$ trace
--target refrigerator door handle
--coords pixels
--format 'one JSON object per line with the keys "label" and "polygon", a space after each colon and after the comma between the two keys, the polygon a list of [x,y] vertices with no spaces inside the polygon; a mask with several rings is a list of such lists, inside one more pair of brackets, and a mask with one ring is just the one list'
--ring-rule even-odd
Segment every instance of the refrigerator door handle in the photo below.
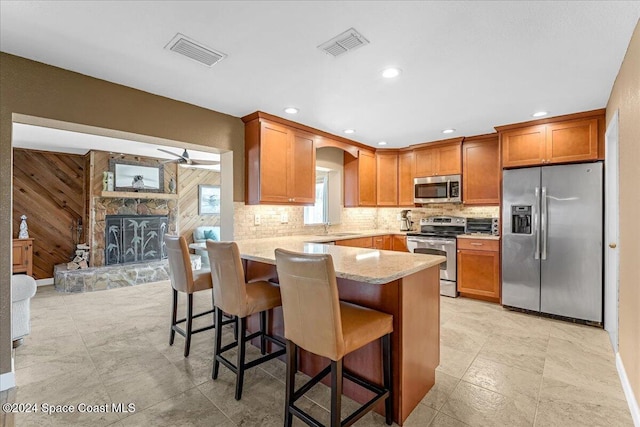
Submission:
{"label": "refrigerator door handle", "polygon": [[540,259],[540,231],[539,224],[540,202],[540,188],[536,186],[535,191],[535,200],[536,200],[534,208],[533,216],[535,239],[535,248],[534,259]]}
{"label": "refrigerator door handle", "polygon": [[541,217],[541,226],[542,248],[541,259],[546,261],[547,257],[547,235],[548,221],[547,214],[548,216],[547,201],[547,188],[542,186],[541,202],[542,206]]}

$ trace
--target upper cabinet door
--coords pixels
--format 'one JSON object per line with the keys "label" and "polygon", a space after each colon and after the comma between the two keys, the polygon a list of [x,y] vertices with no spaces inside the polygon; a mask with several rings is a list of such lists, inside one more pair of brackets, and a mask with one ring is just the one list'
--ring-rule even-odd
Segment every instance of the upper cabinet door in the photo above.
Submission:
{"label": "upper cabinet door", "polygon": [[414,151],[405,151],[398,154],[398,206],[414,206],[414,170],[413,172],[414,164]]}
{"label": "upper cabinet door", "polygon": [[589,119],[560,123],[547,124],[546,133],[546,157],[547,163],[558,163],[593,160],[597,159],[598,155],[598,119]]}
{"label": "upper cabinet door", "polygon": [[260,161],[259,166],[260,174],[259,178],[260,186],[260,202],[288,203],[290,198],[289,194],[288,183],[289,152],[290,146],[291,132],[288,128],[270,123],[262,122],[260,132]]}
{"label": "upper cabinet door", "polygon": [[315,203],[315,149],[314,136],[305,132],[298,131],[294,131],[289,154],[289,166],[288,170],[290,175],[288,181],[290,202],[311,204]]}
{"label": "upper cabinet door", "polygon": [[377,195],[377,206],[398,206],[398,157],[397,153],[387,153],[381,152],[376,154]]}
{"label": "upper cabinet door", "polygon": [[515,167],[542,164],[545,158],[546,150],[546,130],[544,125],[538,125],[514,130],[501,133],[502,149],[502,167]]}
{"label": "upper cabinet door", "polygon": [[360,149],[358,161],[359,199],[359,206],[376,206],[376,161],[374,153],[361,150]]}
{"label": "upper cabinet door", "polygon": [[435,148],[423,148],[419,149],[415,149],[413,153],[414,153],[414,168],[416,177],[425,177],[432,176],[436,174],[436,158],[437,154]]}
{"label": "upper cabinet door", "polygon": [[278,204],[311,205],[315,203],[315,135],[290,127],[258,118],[247,122],[245,126],[245,204]]}
{"label": "upper cabinet door", "polygon": [[437,175],[450,175],[461,174],[462,170],[461,159],[461,148],[460,144],[455,144],[455,145],[439,147],[437,150],[437,166],[436,171]]}
{"label": "upper cabinet door", "polygon": [[477,141],[470,140],[470,141],[465,140],[462,147],[463,153],[463,190],[462,195],[464,204],[488,205],[499,204],[500,200],[500,187],[501,171],[499,157],[499,146],[498,135],[493,137],[484,139]]}

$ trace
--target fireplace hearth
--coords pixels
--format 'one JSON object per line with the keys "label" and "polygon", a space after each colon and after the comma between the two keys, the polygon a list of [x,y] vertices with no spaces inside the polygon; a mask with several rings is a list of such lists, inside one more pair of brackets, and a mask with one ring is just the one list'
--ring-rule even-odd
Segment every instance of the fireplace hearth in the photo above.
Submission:
{"label": "fireplace hearth", "polygon": [[168,216],[164,215],[106,215],[105,222],[105,265],[113,265],[155,261],[167,258],[164,242],[164,235],[167,231],[168,225]]}

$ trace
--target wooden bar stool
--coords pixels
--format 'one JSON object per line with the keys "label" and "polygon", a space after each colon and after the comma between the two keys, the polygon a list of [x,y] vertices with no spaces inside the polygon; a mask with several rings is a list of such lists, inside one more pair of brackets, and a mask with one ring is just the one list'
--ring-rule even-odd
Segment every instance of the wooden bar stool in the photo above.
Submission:
{"label": "wooden bar stool", "polygon": [[[209,257],[213,289],[216,322],[221,322],[223,312],[237,317],[236,341],[222,347],[222,339],[221,328],[216,329],[212,378],[217,379],[220,362],[236,374],[236,381],[235,400],[241,400],[245,370],[284,354],[284,343],[267,334],[267,310],[281,306],[280,290],[278,286],[266,281],[246,282],[243,268],[236,242],[217,242],[207,239],[206,244]],[[260,346],[262,357],[249,362],[245,362],[245,349],[247,341],[260,337]],[[256,313],[260,313],[260,330],[250,335],[246,335],[247,317]],[[225,352],[238,346],[236,366],[222,355]],[[281,349],[265,356],[267,340],[281,347]]]}
{"label": "wooden bar stool", "polygon": [[[391,334],[393,330],[393,316],[371,309],[339,301],[336,277],[331,254],[305,254],[276,249],[275,253],[277,269],[281,290],[285,337],[287,341],[287,356],[285,426],[292,426],[293,414],[311,426],[323,426],[319,421],[295,406],[295,402],[323,378],[331,372],[331,427],[350,426],[375,407],[378,402],[384,399],[386,424],[391,425],[393,417],[391,354]],[[343,368],[343,359],[345,355],[378,339],[382,339],[383,387],[379,386]],[[295,386],[295,374],[297,370],[297,347],[331,360],[330,365],[296,391]],[[341,401],[343,377],[375,393],[374,397],[354,412],[341,421]]]}
{"label": "wooden bar stool", "polygon": [[[172,315],[171,322],[170,339],[169,344],[173,345],[176,331],[186,339],[184,353],[184,357],[189,357],[191,338],[193,334],[205,331],[215,327],[215,318],[211,325],[194,330],[192,329],[193,319],[202,316],[213,313],[214,309],[193,315],[193,293],[204,290],[212,289],[210,269],[192,270],[190,255],[185,238],[181,236],[165,235],[164,240],[169,262],[169,274],[173,292]],[[187,294],[187,314],[185,318],[177,320],[178,292],[182,292]],[[177,325],[186,321],[186,330],[184,330]]]}

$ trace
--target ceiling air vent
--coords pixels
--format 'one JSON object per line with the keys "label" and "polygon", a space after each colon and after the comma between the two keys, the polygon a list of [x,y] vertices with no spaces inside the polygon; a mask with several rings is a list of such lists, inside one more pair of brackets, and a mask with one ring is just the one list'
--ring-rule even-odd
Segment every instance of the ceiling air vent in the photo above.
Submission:
{"label": "ceiling air vent", "polygon": [[193,60],[210,67],[225,58],[227,55],[225,54],[207,47],[179,33],[174,37],[164,48],[185,56]]}
{"label": "ceiling air vent", "polygon": [[351,28],[319,46],[318,48],[335,57],[370,43],[370,42],[353,28]]}

